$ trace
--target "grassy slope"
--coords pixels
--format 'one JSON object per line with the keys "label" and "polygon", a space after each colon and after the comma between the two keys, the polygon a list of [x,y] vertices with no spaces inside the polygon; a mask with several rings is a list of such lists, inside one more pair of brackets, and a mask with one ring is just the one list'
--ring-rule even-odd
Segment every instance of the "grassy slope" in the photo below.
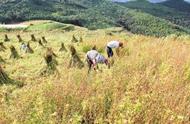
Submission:
{"label": "grassy slope", "polygon": [[65,29],[69,26],[67,25],[65,25],[65,24],[52,21],[46,21],[48,22],[44,21],[46,22],[41,22],[34,24],[30,24],[30,26],[24,30],[29,31],[33,31],[37,30],[37,31],[41,30],[42,31],[46,31],[58,29]]}
{"label": "grassy slope", "polygon": [[[190,74],[190,47],[189,43],[190,37],[186,36],[180,37],[173,36],[160,38],[149,37],[137,35],[133,35],[126,32],[121,32],[121,29],[113,29],[90,31],[84,28],[75,27],[75,31],[65,32],[61,29],[48,31],[41,30],[37,31],[17,32],[7,32],[11,40],[11,43],[5,43],[6,48],[13,44],[19,51],[19,44],[16,39],[16,34],[20,34],[25,41],[30,41],[30,34],[34,34],[38,38],[44,35],[49,42],[47,46],[51,46],[56,54],[58,54],[58,64],[59,75],[53,75],[46,77],[39,76],[39,70],[45,66],[43,58],[44,49],[38,46],[37,43],[30,44],[35,51],[34,55],[25,54],[20,51],[18,52],[24,58],[16,60],[9,60],[9,49],[5,52],[1,52],[1,56],[5,59],[7,63],[3,65],[5,71],[13,78],[24,82],[25,86],[20,89],[10,85],[0,86],[0,120],[5,123],[62,123],[79,123],[83,120],[94,121],[97,123],[159,123],[188,123],[189,110],[187,108],[190,103],[189,98],[190,94],[189,90]],[[107,41],[115,39],[124,41],[125,47],[122,51],[121,57],[115,57],[115,65],[109,70],[102,65],[103,72],[99,73],[92,72],[90,75],[87,75],[87,67],[81,70],[73,68],[68,70],[67,66],[69,61],[69,53],[58,53],[62,41],[68,46],[74,33],[77,38],[83,35],[84,42],[79,45],[74,44],[83,61],[84,57],[83,47],[97,45],[98,48],[104,48]],[[2,41],[4,36],[4,32],[0,32],[0,40]],[[106,34],[112,31],[112,36]]]}
{"label": "grassy slope", "polygon": [[108,2],[103,0],[89,1],[85,0],[75,1],[63,3],[57,2],[53,2],[49,0],[44,2],[33,2],[36,0],[14,0],[14,2],[8,2],[0,5],[1,10],[0,11],[0,21],[18,21],[34,19],[47,19],[54,20],[66,23],[69,23],[77,25],[86,27],[90,29],[98,29],[111,27],[116,26],[121,26],[134,33],[144,34],[146,35],[165,36],[169,34],[173,34],[189,33],[187,30],[179,26],[173,24],[168,21],[161,19],[151,15],[123,7],[114,3]]}
{"label": "grassy slope", "polygon": [[74,30],[76,26],[71,25],[69,24],[65,24],[49,20],[38,20],[34,21],[27,21],[19,24],[23,25],[22,24],[26,26],[26,28],[20,27],[9,29],[11,28],[5,28],[1,27],[0,30],[0,32],[5,32],[14,31],[12,30],[17,31],[48,31],[55,30],[70,31]]}

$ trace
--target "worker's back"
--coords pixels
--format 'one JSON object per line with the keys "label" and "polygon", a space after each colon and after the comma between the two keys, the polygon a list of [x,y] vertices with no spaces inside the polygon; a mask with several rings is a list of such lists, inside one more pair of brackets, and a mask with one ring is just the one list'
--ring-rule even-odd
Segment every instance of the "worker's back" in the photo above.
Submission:
{"label": "worker's back", "polygon": [[97,55],[99,54],[98,51],[94,50],[91,50],[87,52],[86,57],[91,60],[96,59]]}

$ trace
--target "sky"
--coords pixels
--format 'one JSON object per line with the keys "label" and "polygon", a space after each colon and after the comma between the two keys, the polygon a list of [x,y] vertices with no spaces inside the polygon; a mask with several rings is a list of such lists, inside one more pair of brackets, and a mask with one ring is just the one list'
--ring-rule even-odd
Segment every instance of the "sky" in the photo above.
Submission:
{"label": "sky", "polygon": [[190,3],[190,0],[183,0],[185,1]]}
{"label": "sky", "polygon": [[[167,0],[147,0],[153,3],[156,3],[165,1]],[[132,1],[134,0],[112,0],[114,1],[123,2]],[[185,1],[190,3],[190,0],[183,0]]]}

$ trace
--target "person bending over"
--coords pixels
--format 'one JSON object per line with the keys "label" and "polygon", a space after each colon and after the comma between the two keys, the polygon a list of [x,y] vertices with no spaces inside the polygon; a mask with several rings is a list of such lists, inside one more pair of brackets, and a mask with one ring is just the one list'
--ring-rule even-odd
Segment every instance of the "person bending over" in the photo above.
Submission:
{"label": "person bending over", "polygon": [[108,60],[102,55],[97,51],[95,50],[92,50],[88,51],[86,55],[86,59],[88,64],[89,69],[88,70],[88,74],[93,67],[94,70],[98,69],[98,63],[102,64],[106,64],[108,67],[109,68],[110,67],[109,64]]}
{"label": "person bending over", "polygon": [[113,49],[116,48],[116,49],[123,48],[123,43],[118,41],[111,41],[107,43],[106,49],[108,57],[109,58],[113,57],[114,53],[113,54]]}

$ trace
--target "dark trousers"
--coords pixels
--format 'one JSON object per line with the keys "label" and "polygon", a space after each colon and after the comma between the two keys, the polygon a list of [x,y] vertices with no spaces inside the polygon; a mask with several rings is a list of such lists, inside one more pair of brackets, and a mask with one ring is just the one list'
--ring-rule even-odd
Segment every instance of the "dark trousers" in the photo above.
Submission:
{"label": "dark trousers", "polygon": [[108,47],[107,48],[107,52],[108,58],[114,57],[112,56],[114,55],[113,52],[112,48]]}
{"label": "dark trousers", "polygon": [[87,56],[88,69],[88,73],[89,73],[93,65],[93,63],[91,59]]}

